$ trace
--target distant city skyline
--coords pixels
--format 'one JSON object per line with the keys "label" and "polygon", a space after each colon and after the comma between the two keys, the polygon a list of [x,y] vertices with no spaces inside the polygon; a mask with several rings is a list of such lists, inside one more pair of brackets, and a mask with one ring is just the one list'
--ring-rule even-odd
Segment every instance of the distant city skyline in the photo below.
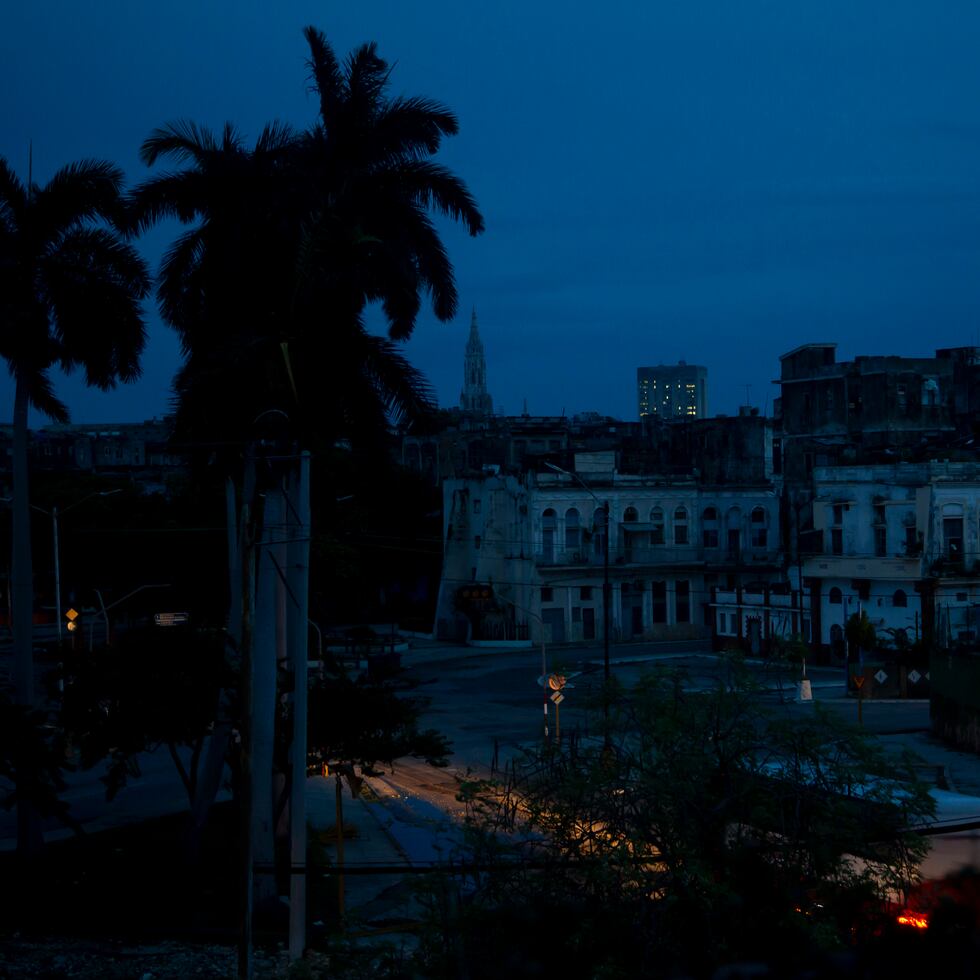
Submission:
{"label": "distant city skyline", "polygon": [[[980,248],[980,60],[975,57],[980,8],[962,1],[929,8],[921,0],[803,1],[781,6],[759,1],[640,6],[615,0],[603,6],[501,3],[474,7],[438,0],[412,6],[390,0],[331,8],[306,0],[282,8],[247,0],[229,7],[176,0],[166,5],[52,2],[4,6],[0,14],[1,153],[24,179],[32,144],[35,180],[44,182],[60,165],[89,156],[113,159],[134,183],[151,173],[137,159],[139,145],[155,126],[185,118],[218,129],[229,119],[253,140],[264,123],[277,118],[302,127],[313,119],[301,27],[310,22],[322,28],[341,55],[370,39],[393,65],[392,92],[438,98],[458,113],[461,135],[447,141],[439,158],[467,181],[486,217],[487,233],[476,239],[440,224],[457,274],[461,308],[453,324],[439,324],[426,309],[405,354],[429,379],[442,407],[457,405],[471,307],[477,308],[495,412],[553,414],[593,411],[633,419],[637,366],[683,360],[708,367],[712,413],[732,414],[747,402],[771,414],[780,354],[807,342],[836,342],[840,360],[863,354],[915,355],[978,342]],[[177,339],[152,313],[144,381],[107,395],[86,390],[78,377],[57,382],[77,421],[131,420],[166,413],[179,354]],[[140,246],[154,266],[176,230],[160,228]],[[12,384],[0,376],[0,421],[12,417]]]}

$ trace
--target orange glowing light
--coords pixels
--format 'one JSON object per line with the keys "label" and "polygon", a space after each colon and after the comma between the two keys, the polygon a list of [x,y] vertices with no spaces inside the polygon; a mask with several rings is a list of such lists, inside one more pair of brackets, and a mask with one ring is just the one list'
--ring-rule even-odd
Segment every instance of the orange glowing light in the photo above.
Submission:
{"label": "orange glowing light", "polygon": [[906,911],[897,916],[897,924],[918,929],[924,929],[928,928],[928,917],[927,915]]}

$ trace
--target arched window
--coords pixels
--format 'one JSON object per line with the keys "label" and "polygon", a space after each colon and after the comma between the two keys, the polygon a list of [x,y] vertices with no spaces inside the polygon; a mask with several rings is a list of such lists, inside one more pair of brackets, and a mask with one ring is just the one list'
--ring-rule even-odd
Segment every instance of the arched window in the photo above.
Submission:
{"label": "arched window", "polygon": [[740,507],[731,507],[727,513],[726,518],[727,539],[726,544],[729,555],[733,557],[737,557],[741,550],[741,529],[742,519]]}
{"label": "arched window", "polygon": [[638,512],[636,508],[632,506],[628,506],[625,510],[623,519],[624,523],[638,522]]}
{"label": "arched window", "polygon": [[651,510],[650,517],[651,526],[650,539],[651,545],[663,545],[665,542],[665,523],[663,510],[659,507],[655,507]]}
{"label": "arched window", "polygon": [[702,511],[702,543],[705,548],[717,548],[719,544],[718,515],[717,508],[708,506]]}
{"label": "arched window", "polygon": [[546,562],[554,562],[555,539],[557,527],[557,516],[554,509],[548,508],[543,512],[542,519],[542,560]]}
{"label": "arched window", "polygon": [[751,513],[751,546],[757,548],[763,548],[767,547],[767,515],[765,509],[761,507],[755,507]]}
{"label": "arched window", "polygon": [[594,553],[598,558],[604,555],[604,537],[606,533],[606,513],[603,507],[598,507],[594,510],[593,517],[593,547]]}
{"label": "arched window", "polygon": [[894,591],[892,603],[894,607],[899,607],[903,608],[907,607],[907,595],[902,589]]}
{"label": "arched window", "polygon": [[687,510],[683,507],[677,507],[674,512],[674,545],[686,545],[688,542],[688,515]]}
{"label": "arched window", "polygon": [[942,513],[943,535],[943,553],[946,558],[952,561],[960,561],[963,555],[964,534],[963,509],[962,505],[955,503],[943,504]]}
{"label": "arched window", "polygon": [[834,587],[829,590],[828,597],[829,604],[842,604],[842,593],[840,589],[836,587]]}
{"label": "arched window", "polygon": [[572,552],[579,552],[581,545],[581,532],[580,519],[578,509],[571,508],[566,511],[565,518],[565,549]]}

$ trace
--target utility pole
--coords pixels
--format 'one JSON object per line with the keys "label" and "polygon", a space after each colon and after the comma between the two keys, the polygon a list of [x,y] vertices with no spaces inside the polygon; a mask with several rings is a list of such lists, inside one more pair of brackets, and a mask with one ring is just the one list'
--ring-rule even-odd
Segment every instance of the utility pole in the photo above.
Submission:
{"label": "utility pole", "polygon": [[604,521],[603,536],[603,654],[604,674],[603,715],[606,741],[609,737],[608,727],[609,715],[608,688],[611,674],[610,667],[610,639],[611,587],[609,575],[610,535],[610,503],[608,499],[602,503],[585,481],[576,473],[567,471],[547,461],[543,461],[546,467],[559,474],[567,476],[577,481],[599,507],[602,512]]}
{"label": "utility pole", "polygon": [[290,840],[291,858],[289,940],[289,957],[294,961],[302,957],[306,944],[306,870],[307,836],[305,804],[307,753],[308,657],[308,614],[310,531],[310,453],[304,451],[300,456],[298,467],[291,470],[287,493],[289,540],[287,547],[289,604],[287,619],[288,627],[288,641],[293,677],[293,727],[290,754],[292,777],[290,787]]}

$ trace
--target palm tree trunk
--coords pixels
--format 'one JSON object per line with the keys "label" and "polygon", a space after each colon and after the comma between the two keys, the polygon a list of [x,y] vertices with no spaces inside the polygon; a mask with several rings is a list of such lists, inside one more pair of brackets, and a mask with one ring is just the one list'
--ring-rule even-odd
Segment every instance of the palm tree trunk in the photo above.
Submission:
{"label": "palm tree trunk", "polygon": [[13,428],[12,572],[11,576],[15,694],[18,704],[34,706],[33,648],[33,585],[28,477],[28,392],[26,383],[18,373],[16,380]]}
{"label": "palm tree trunk", "polygon": [[[16,374],[13,428],[12,570],[11,575],[15,698],[19,704],[33,707],[35,703],[33,660],[33,586],[28,477],[28,388],[22,377]],[[25,798],[25,784],[29,783],[28,773],[22,770],[26,760],[18,759],[15,791],[17,798],[17,852],[22,857],[28,857],[37,852],[43,843],[38,816],[32,802]]]}

